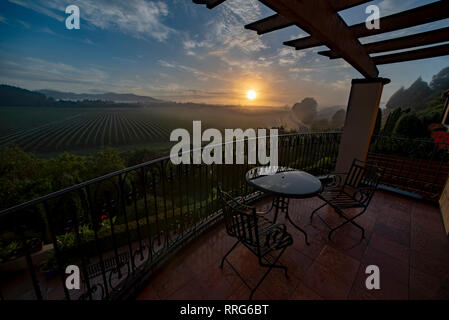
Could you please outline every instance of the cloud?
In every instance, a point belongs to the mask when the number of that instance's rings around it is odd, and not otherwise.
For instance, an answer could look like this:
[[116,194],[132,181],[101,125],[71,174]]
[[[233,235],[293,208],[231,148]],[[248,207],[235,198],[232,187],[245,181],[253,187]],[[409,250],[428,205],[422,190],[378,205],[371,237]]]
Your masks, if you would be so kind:
[[192,75],[199,80],[203,81],[207,81],[211,79],[221,80],[223,81],[227,81],[226,79],[222,77],[217,74],[208,72],[205,72],[195,68],[176,63],[172,62],[171,63],[164,60],[159,60],[158,63],[162,66],[168,68],[177,69],[175,70],[180,71],[188,73]]
[[21,25],[27,29],[30,29],[31,27],[32,26],[28,23],[21,20],[17,20],[17,22],[21,24]]
[[61,1],[55,0],[45,0],[37,2],[33,0],[8,0],[11,2],[51,17],[61,22],[66,19],[65,8],[69,5],[76,4],[80,9],[81,21],[86,21],[91,25],[101,29],[113,30],[117,30],[125,34],[144,39],[151,38],[161,41],[165,41],[175,30],[165,25],[162,20],[170,13],[167,4],[162,1],[129,0],[125,1],[119,0],[65,0]]
[[0,15],[0,23],[7,23],[7,19],[3,16]]
[[173,83],[171,84],[166,84],[162,86],[156,86],[148,85],[146,88],[156,95],[162,98],[179,101],[207,101],[211,99],[226,99],[234,93],[230,91],[210,91],[206,90],[190,89]]
[[195,40],[187,39],[183,44],[187,54],[200,56],[197,54],[202,48],[213,49],[209,54],[217,54],[221,55],[234,53],[236,51],[247,55],[258,52],[269,47],[253,32],[244,29],[244,25],[262,18],[261,6],[257,0],[228,0],[214,10],[214,14],[213,19],[208,21],[204,26],[203,40]]
[[378,5],[382,16],[384,16],[396,13],[404,10],[409,9],[410,3],[411,2],[403,1],[382,0]]
[[0,59],[0,81],[8,83],[12,81],[19,82],[51,83],[88,84],[99,84],[108,79],[108,75],[104,72],[97,68],[92,67],[78,68],[67,64],[55,62],[51,62],[44,60],[33,58],[26,58],[20,61],[15,61],[3,59]]
[[64,14],[65,10],[61,5],[57,5],[59,8],[61,12],[55,12],[55,6],[56,4],[54,0],[50,1],[38,1],[40,2],[29,0],[9,0],[9,2],[22,6],[35,11],[53,18],[61,22],[65,20]]
[[95,43],[88,38],[87,38],[82,41],[86,44],[91,45],[95,45]]
[[304,57],[307,54],[303,51],[298,51],[291,48],[282,48],[278,50],[276,58],[280,66],[291,66],[295,64],[298,64],[300,59]]
[[213,35],[217,42],[228,50],[231,49],[236,48],[246,53],[257,52],[268,47],[253,31],[244,30],[244,25],[258,20],[262,17],[261,7],[258,1],[254,0],[232,0],[230,1],[226,1],[222,6],[217,19],[213,23]]
[[233,71],[237,69],[240,71],[242,76],[251,76],[259,78],[262,78],[265,73],[266,75],[266,68],[270,67],[274,62],[264,57],[254,58],[233,58],[226,55],[221,55],[220,60],[225,63],[228,67],[228,71]]
[[188,50],[196,48],[208,48],[212,47],[212,43],[211,43],[207,41],[199,41],[191,40],[187,40],[183,42],[183,44],[184,48]]
[[186,54],[192,56],[197,56],[198,58],[202,58],[202,54],[201,56],[196,49],[208,49],[212,47],[213,43],[205,40],[201,41],[193,40],[189,39],[183,41],[183,46],[186,51]]
[[39,29],[40,32],[47,33],[52,35],[56,35],[56,33],[49,28],[47,27],[43,27],[45,28]]

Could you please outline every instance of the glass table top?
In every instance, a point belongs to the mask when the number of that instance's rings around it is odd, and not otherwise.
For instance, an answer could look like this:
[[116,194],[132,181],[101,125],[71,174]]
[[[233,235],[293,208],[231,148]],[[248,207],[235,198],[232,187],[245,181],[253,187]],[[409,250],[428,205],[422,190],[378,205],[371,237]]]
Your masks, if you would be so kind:
[[276,166],[266,166],[264,167],[257,167],[250,170],[246,173],[246,180],[248,184],[261,191],[290,198],[306,198],[316,196],[322,189],[322,184],[318,178],[302,170]]

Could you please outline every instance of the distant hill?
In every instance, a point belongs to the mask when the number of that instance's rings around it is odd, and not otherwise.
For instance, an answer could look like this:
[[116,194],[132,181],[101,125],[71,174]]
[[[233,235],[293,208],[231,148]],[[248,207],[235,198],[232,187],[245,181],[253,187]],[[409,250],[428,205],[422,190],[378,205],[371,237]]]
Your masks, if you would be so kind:
[[96,94],[81,94],[67,93],[50,90],[32,91],[8,85],[0,85],[0,106],[17,107],[80,107],[84,108],[95,107],[106,108],[110,107],[114,108],[118,107],[123,108],[129,107],[160,106],[166,106],[167,102],[162,100],[158,100],[151,97],[141,96],[130,94],[118,94],[114,93]]
[[449,67],[446,67],[437,74],[433,76],[432,80],[429,84],[420,77],[407,89],[403,87],[401,88],[393,94],[387,103],[387,110],[391,112],[393,110],[399,108],[404,110],[409,109],[416,111],[425,109],[428,102],[440,96],[444,90],[449,89]]
[[318,111],[316,117],[317,120],[327,120],[332,119],[333,116],[339,111],[343,109],[344,110],[346,110],[346,106],[342,106],[341,104],[340,106],[336,105],[338,106],[323,107],[318,109]]
[[93,100],[112,101],[118,103],[148,103],[161,102],[163,101],[147,96],[142,96],[129,93],[125,94],[113,93],[113,92],[98,94],[86,94],[84,93],[80,94],[69,92],[62,92],[54,90],[45,89],[36,91],[36,92],[41,93],[56,100],[67,100],[74,101]]
[[45,95],[41,93],[31,91],[17,87],[6,85],[0,85],[0,106],[37,106],[35,107],[53,106],[55,102],[53,99],[50,99]]

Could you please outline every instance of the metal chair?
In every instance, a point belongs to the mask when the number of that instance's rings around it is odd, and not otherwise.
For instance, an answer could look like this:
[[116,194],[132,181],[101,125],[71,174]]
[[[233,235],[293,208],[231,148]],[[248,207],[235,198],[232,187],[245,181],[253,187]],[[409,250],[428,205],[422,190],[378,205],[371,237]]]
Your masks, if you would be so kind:
[[[332,228],[328,235],[329,241],[334,231],[349,223],[351,223],[362,231],[362,238],[365,238],[365,229],[353,220],[365,213],[377,188],[383,174],[383,169],[374,164],[354,159],[349,172],[345,173],[335,173],[327,176],[321,179],[324,186],[323,192],[317,196],[325,202],[325,203],[313,211],[310,216],[311,222],[316,212],[327,205],[331,206],[338,215],[346,221],[336,227]],[[349,209],[359,209],[358,212],[350,217],[344,212]],[[341,176],[346,176],[343,184]]]
[[288,269],[279,262],[281,256],[287,247],[293,244],[292,236],[288,233],[284,224],[275,224],[257,212],[255,208],[246,205],[224,192],[219,187],[219,193],[223,203],[223,214],[227,232],[229,236],[237,239],[237,241],[225,255],[221,261],[220,268],[223,268],[225,259],[231,267],[248,287],[251,288],[230,262],[226,259],[231,252],[241,243],[255,255],[256,255],[260,266],[269,268],[263,276],[252,290],[249,299],[251,300],[255,292],[273,268],[278,268],[284,270],[285,275],[288,279]]

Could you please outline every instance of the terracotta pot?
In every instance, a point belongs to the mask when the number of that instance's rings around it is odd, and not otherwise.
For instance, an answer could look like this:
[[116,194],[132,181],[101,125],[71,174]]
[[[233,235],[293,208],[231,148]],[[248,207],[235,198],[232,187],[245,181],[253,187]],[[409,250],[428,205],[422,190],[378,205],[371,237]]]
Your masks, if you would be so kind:
[[41,251],[43,248],[43,242],[40,242],[38,246],[31,247],[29,250],[30,254],[31,254]]

